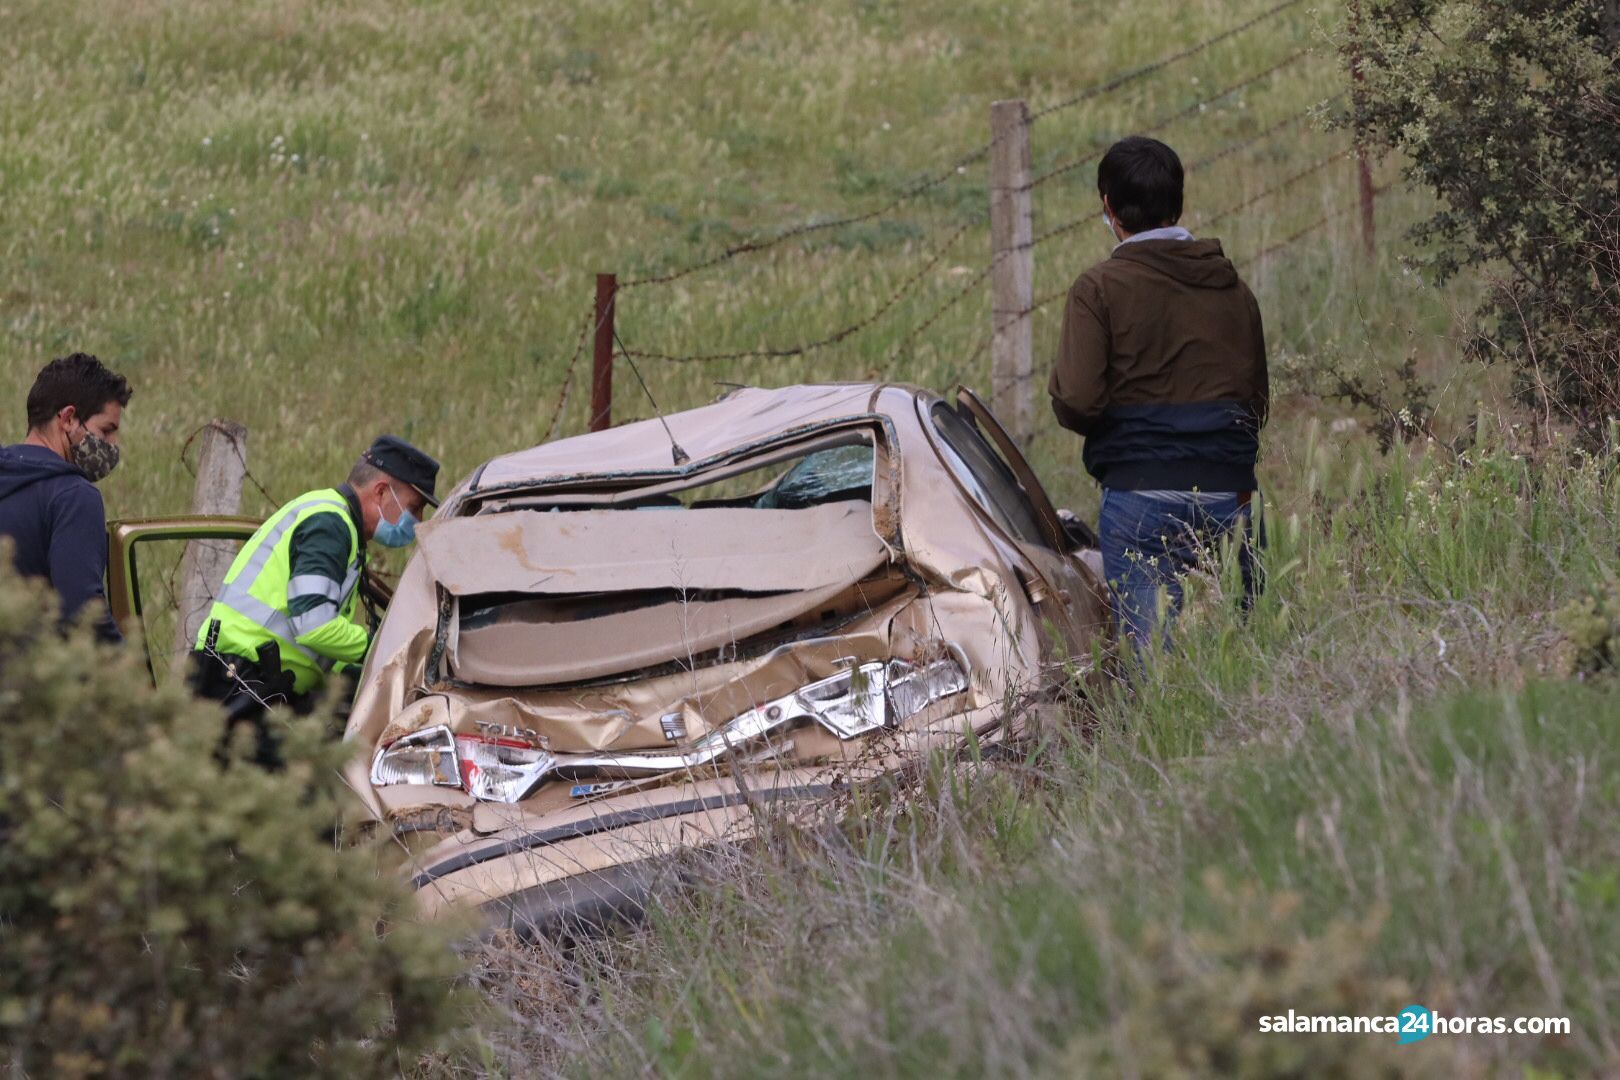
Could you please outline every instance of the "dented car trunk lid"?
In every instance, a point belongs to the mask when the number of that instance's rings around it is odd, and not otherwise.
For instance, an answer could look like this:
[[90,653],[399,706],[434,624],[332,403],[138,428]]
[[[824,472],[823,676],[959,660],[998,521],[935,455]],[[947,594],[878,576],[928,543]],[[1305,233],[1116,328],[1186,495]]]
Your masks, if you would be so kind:
[[[444,521],[424,531],[422,551],[438,584],[457,600],[446,656],[452,677],[475,686],[522,687],[581,681],[692,656],[753,637],[823,608],[841,609],[850,591],[887,564],[889,554],[871,527],[871,502],[853,499],[794,509],[727,507],[659,510],[516,511]],[[872,600],[893,591],[874,581]]]

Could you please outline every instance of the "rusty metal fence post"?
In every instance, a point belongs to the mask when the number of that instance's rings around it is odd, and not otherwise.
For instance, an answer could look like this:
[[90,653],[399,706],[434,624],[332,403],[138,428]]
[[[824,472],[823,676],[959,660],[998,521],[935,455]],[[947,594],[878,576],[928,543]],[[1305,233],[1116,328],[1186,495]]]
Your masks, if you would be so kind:
[[617,285],[616,275],[611,273],[598,273],[596,283],[594,351],[589,429],[594,432],[606,429],[612,425],[612,373],[614,349],[614,325]]

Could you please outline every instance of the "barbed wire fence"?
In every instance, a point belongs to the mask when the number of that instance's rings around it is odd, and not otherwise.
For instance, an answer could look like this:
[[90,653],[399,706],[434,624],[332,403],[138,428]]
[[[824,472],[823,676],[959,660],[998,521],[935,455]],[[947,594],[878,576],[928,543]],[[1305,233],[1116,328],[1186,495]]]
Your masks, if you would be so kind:
[[[680,365],[720,365],[801,357],[831,349],[883,326],[889,362],[917,349],[963,303],[1025,259],[1024,294],[1018,303],[998,306],[964,363],[977,365],[1000,335],[1066,296],[1068,285],[1034,294],[1032,266],[1034,250],[1057,246],[1100,218],[1095,208],[1027,231],[1027,239],[992,244],[990,259],[978,267],[950,266],[949,275],[963,277],[942,296],[936,292],[941,265],[990,222],[997,189],[946,229],[920,231],[916,264],[835,326],[791,340],[756,340],[745,345],[682,349],[640,340],[614,324],[619,301],[728,267],[739,260],[896,217],[908,208],[939,197],[946,186],[969,175],[969,168],[997,160],[1011,139],[1021,140],[1026,162],[1031,129],[1062,113],[1127,90],[1141,91],[1174,66],[1211,52],[1299,7],[1304,0],[1284,0],[1177,51],[1081,89],[1043,107],[1026,111],[1018,129],[994,131],[989,140],[959,153],[864,211],[816,218],[739,241],[693,261],[626,277],[600,276],[596,301],[566,362],[545,438],[558,434],[594,324],[593,387],[600,387],[618,357]],[[1201,230],[1231,221],[1262,203],[1284,208],[1278,218],[1298,217],[1303,209],[1287,200],[1353,155],[1366,162],[1351,139],[1326,135],[1337,143],[1303,161],[1299,152],[1318,127],[1312,121],[1336,110],[1347,96],[1341,92],[1287,111],[1184,160],[1188,175],[1207,175],[1231,162],[1261,157],[1285,163],[1286,171],[1277,180],[1208,212],[1193,212],[1189,224]],[[1248,94],[1278,87],[1280,78],[1307,63],[1317,53],[1309,43],[1297,44],[1224,83],[1200,91],[1189,103],[1131,125],[1136,133],[1163,135],[1197,119],[1204,130],[1219,130],[1206,118],[1231,102],[1246,112]],[[1097,137],[1076,156],[1055,160],[1000,193],[1027,200],[1023,213],[1033,216],[1034,196],[1068,184],[1097,163],[1114,137]],[[1241,267],[1259,267],[1285,254],[1357,208],[1354,202],[1324,209],[1305,224],[1233,260]],[[1371,199],[1381,189],[1363,184],[1360,206],[1370,248]],[[592,427],[607,423],[611,405],[593,393]]]
[[[611,376],[617,357],[679,365],[722,365],[801,357],[823,352],[884,327],[886,363],[897,363],[941,330],[944,321],[1016,263],[1041,250],[1066,255],[1052,265],[1072,265],[1062,246],[1099,220],[1097,209],[1034,224],[1036,214],[1076,195],[1069,186],[1085,178],[1114,139],[1097,135],[1071,156],[1051,158],[1036,171],[1028,166],[1031,131],[1085,105],[1135,96],[1139,106],[1156,80],[1179,65],[1207,55],[1302,6],[1305,0],[1281,0],[1180,50],[1096,82],[1035,110],[1022,109],[1023,122],[953,155],[859,212],[817,217],[741,240],[688,262],[653,267],[623,279],[601,274],[595,302],[582,317],[551,406],[544,414],[543,442],[559,436],[577,388],[581,360],[591,352],[591,426],[609,424]],[[614,324],[618,303],[719,273],[746,258],[816,249],[814,242],[942,202],[950,185],[971,181],[979,167],[995,165],[1015,148],[1025,156],[1025,178],[985,193],[970,189],[977,202],[952,206],[958,221],[939,221],[918,229],[915,262],[879,293],[857,296],[860,308],[833,326],[792,339],[686,350],[637,341]],[[1253,130],[1233,133],[1183,160],[1188,176],[1214,176],[1231,163],[1263,158],[1283,164],[1277,179],[1205,213],[1195,210],[1188,223],[1201,231],[1235,219],[1263,204],[1285,207],[1281,219],[1297,219],[1305,208],[1288,201],[1352,156],[1357,159],[1360,200],[1332,203],[1321,186],[1315,215],[1233,260],[1242,269],[1255,269],[1283,257],[1360,208],[1363,242],[1371,251],[1372,198],[1383,190],[1371,181],[1365,155],[1352,137],[1328,136],[1334,143],[1321,151],[1306,145],[1317,119],[1341,107],[1348,91],[1300,105],[1297,97]],[[1236,101],[1245,111],[1250,93],[1284,94],[1277,85],[1317,55],[1310,45],[1297,43],[1229,80],[1200,90],[1185,104],[1134,121],[1129,130],[1154,136],[1177,132],[1194,120],[1205,130],[1220,131],[1209,115]],[[1036,293],[1033,272],[1027,272],[1024,295],[1016,304],[990,307],[991,316],[958,361],[969,368],[979,365],[1004,333],[1065,299],[1068,283]],[[155,563],[143,569],[167,609],[183,620],[197,601],[180,583],[184,558]],[[996,244],[992,202],[997,196],[1025,199],[1027,238]],[[993,237],[991,256],[981,266],[950,265],[947,276],[962,278],[941,292],[935,284],[945,263],[988,227]],[[230,443],[246,483],[269,514],[283,502],[247,465],[243,445],[234,437]],[[199,438],[219,424],[213,420],[190,434],[179,451],[182,465],[196,478],[193,450]],[[999,391],[1006,382],[993,374],[991,384]],[[835,286],[824,277],[817,295]],[[1026,378],[1021,393],[1034,393]]]

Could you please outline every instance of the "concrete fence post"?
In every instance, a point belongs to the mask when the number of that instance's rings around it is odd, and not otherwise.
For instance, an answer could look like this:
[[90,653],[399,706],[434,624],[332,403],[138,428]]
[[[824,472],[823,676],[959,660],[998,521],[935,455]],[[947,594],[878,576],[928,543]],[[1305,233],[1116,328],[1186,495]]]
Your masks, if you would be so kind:
[[[224,516],[240,514],[243,485],[246,474],[246,428],[230,420],[218,419],[210,421],[201,434],[191,513],[199,515]],[[220,590],[237,548],[231,541],[197,540],[189,542],[182,557],[179,580],[175,651],[176,666],[191,649],[197,633]]]

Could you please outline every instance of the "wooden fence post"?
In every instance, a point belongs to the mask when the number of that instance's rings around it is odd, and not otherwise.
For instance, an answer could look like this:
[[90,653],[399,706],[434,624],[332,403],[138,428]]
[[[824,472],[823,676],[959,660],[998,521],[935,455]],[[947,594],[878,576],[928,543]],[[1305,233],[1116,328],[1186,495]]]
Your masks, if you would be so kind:
[[992,409],[1013,439],[1026,449],[1033,433],[1034,404],[1032,315],[1034,262],[1032,222],[1031,160],[1028,107],[1022,99],[991,103],[991,177],[990,181],[992,258],[992,370],[991,383]]
[[617,283],[615,274],[598,273],[596,287],[594,355],[589,430],[594,432],[612,427],[612,371],[615,337],[614,321],[615,317]]
[[[247,428],[232,421],[217,418],[208,423],[201,435],[191,513],[201,515],[234,515],[240,513],[242,490],[247,468],[245,459]],[[175,652],[177,666],[191,649],[198,631],[220,589],[236,551],[231,541],[198,540],[189,542],[182,557],[179,581]]]

